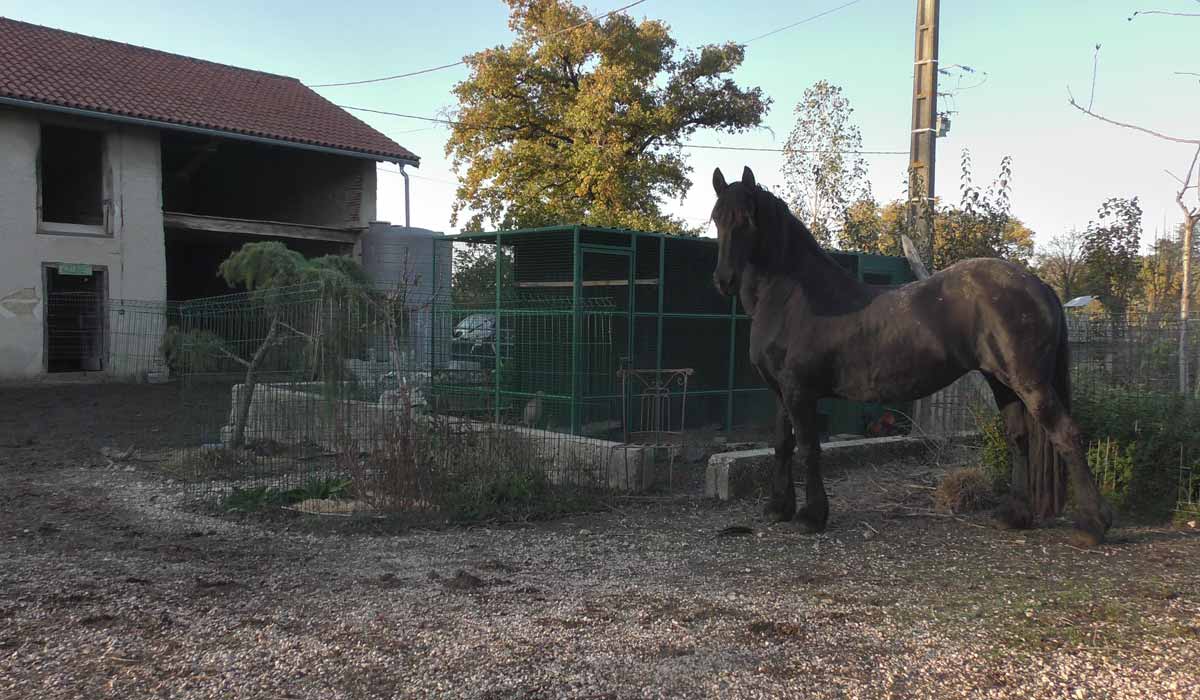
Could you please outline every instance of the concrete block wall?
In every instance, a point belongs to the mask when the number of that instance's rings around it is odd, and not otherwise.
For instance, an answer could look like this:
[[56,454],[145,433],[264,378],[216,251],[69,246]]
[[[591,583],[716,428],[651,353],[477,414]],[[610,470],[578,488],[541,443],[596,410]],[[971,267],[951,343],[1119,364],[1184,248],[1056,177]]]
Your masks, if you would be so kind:
[[[379,402],[339,401],[331,408],[321,397],[319,384],[265,384],[257,386],[251,398],[245,430],[246,441],[273,441],[283,444],[317,443],[330,452],[349,447],[358,452],[370,452],[387,435],[397,419],[397,407],[382,398]],[[440,420],[453,422],[457,429],[487,433],[499,429],[528,440],[530,448],[539,457],[550,483],[613,489],[617,491],[639,492],[653,483],[653,453],[646,448],[513,425],[505,425],[441,416]],[[228,422],[220,431],[220,441],[227,446],[231,443],[236,413],[245,391],[244,384],[237,384],[232,389]],[[415,420],[429,420],[418,416]]]
[[[106,296],[111,299],[165,300],[166,288],[161,196],[160,137],[156,130],[95,120],[79,120],[35,111],[0,108],[0,380],[35,378],[45,373],[43,320],[45,311],[44,264],[82,263],[105,269],[107,281]],[[111,235],[73,235],[39,232],[37,205],[40,124],[42,120],[69,126],[104,130],[113,201]]]

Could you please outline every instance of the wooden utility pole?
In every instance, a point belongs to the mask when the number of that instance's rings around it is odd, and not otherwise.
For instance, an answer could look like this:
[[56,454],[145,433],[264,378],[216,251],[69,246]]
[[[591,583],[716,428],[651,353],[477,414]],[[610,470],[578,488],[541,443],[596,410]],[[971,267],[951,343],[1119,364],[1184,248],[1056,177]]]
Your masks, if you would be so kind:
[[939,0],[917,0],[914,73],[910,152],[908,221],[917,238],[917,245],[923,247],[927,266],[932,269],[933,245],[933,214],[935,175],[935,158],[937,131],[937,104]]
[[[912,115],[910,141],[909,194],[907,218],[909,230],[915,234],[918,246],[925,262],[925,269],[932,270],[934,245],[933,220],[937,103],[939,0],[917,0]],[[932,399],[926,396],[913,404],[913,419],[922,431],[932,426]]]

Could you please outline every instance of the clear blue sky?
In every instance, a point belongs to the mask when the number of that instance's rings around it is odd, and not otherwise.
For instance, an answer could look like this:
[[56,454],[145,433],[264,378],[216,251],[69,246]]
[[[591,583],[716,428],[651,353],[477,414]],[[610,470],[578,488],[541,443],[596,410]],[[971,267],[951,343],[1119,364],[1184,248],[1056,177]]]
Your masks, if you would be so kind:
[[[1193,151],[1091,120],[1067,106],[1067,86],[1086,98],[1091,80],[1093,45],[1102,43],[1095,107],[1111,117],[1194,138],[1200,136],[1200,82],[1171,72],[1200,70],[1200,18],[1145,16],[1126,21],[1134,9],[1200,10],[1194,0],[1006,0],[942,0],[941,62],[966,64],[988,73],[987,83],[957,95],[951,134],[939,141],[938,195],[957,198],[959,151],[970,148],[976,165],[976,180],[990,180],[1003,154],[1014,158],[1014,210],[1043,240],[1069,227],[1084,227],[1105,197],[1140,195],[1147,233],[1179,221],[1173,181],[1163,168],[1183,172]],[[377,0],[337,3],[113,0],[102,4],[81,0],[6,0],[2,13],[13,18],[221,62],[294,76],[309,83],[362,79],[450,63],[475,50],[509,41],[506,6],[496,0],[405,2]],[[780,147],[791,127],[793,107],[806,87],[823,78],[842,86],[853,103],[867,149],[908,150],[915,0],[863,0],[828,16],[751,44],[737,80],[762,87],[775,101],[764,130],[737,136],[697,135],[696,143]],[[743,40],[841,4],[847,0],[649,0],[629,13],[666,21],[681,46]],[[359,115],[424,159],[413,183],[413,224],[448,232],[454,179],[443,152],[446,130],[420,122],[384,116]],[[333,102],[429,116],[454,105],[449,89],[467,73],[462,67],[372,86],[321,89]],[[713,201],[708,178],[715,165],[734,178],[748,164],[763,184],[780,189],[780,154],[690,151],[695,185],[684,202],[668,206],[696,223],[705,220]],[[875,195],[883,200],[901,196],[906,157],[878,156],[869,159]],[[380,218],[403,220],[400,177],[380,173]],[[624,5],[628,0],[592,0],[587,6],[596,14]]]

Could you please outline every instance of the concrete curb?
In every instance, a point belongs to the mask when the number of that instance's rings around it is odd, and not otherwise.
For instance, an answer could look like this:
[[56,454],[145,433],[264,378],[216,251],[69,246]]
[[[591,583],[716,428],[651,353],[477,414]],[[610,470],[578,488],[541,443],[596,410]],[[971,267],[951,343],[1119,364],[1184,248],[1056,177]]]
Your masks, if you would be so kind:
[[[771,448],[715,453],[710,457],[706,472],[706,496],[724,501],[748,497],[769,490],[769,479],[775,452]],[[891,459],[920,453],[926,450],[925,440],[907,436],[888,437],[830,442],[821,444],[823,466],[854,466],[869,460]]]

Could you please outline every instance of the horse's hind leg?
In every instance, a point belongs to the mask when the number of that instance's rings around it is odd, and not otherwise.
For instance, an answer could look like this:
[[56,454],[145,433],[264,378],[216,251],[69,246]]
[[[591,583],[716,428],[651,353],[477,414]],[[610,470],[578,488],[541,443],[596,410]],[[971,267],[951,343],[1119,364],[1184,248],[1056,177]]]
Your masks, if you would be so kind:
[[1018,395],[1007,386],[992,376],[985,375],[990,386],[1002,418],[1010,457],[1010,488],[1008,497],[995,513],[997,519],[1009,527],[1019,529],[1032,527],[1033,519],[1028,490],[1028,477],[1029,435],[1025,417],[1025,407]]
[[765,510],[766,516],[771,520],[777,522],[792,520],[796,510],[796,499],[792,468],[792,459],[796,444],[789,412],[781,400],[777,402],[774,439],[775,465],[772,480],[772,494]]
[[1101,496],[1088,465],[1080,429],[1058,398],[1057,392],[1050,385],[1041,384],[1021,389],[1019,394],[1033,417],[1040,423],[1057,451],[1066,461],[1071,474],[1073,490],[1078,508],[1076,525],[1082,544],[1095,545],[1104,541],[1105,535],[1112,522],[1112,510]]
[[817,400],[804,398],[790,402],[796,443],[806,469],[805,485],[806,493],[806,505],[795,513],[795,522],[807,532],[822,532],[826,529],[829,511],[828,497],[824,487],[821,471],[821,451],[817,421]]

